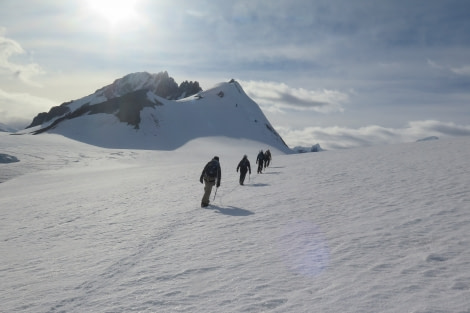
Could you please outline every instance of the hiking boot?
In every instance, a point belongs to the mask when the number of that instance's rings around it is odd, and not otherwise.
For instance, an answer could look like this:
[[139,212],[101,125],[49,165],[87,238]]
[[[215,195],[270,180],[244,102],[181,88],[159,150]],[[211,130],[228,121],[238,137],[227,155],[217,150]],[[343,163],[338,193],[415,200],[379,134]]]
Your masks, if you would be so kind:
[[205,203],[201,202],[201,207],[206,207],[210,204],[209,203]]

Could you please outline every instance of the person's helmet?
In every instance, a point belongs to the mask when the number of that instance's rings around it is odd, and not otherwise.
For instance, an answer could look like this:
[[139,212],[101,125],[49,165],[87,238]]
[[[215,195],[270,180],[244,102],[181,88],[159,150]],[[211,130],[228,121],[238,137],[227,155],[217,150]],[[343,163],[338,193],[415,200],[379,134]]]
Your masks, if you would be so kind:
[[216,160],[219,161],[219,157],[218,156],[214,156],[213,160],[214,159]]

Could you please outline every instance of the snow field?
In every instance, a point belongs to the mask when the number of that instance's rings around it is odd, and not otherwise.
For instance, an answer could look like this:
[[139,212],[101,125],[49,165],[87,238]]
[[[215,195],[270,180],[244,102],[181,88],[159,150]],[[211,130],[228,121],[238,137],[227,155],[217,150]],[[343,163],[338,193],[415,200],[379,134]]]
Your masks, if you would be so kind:
[[[33,172],[0,183],[0,295],[1,311],[10,312],[389,312],[470,312],[470,241],[467,233],[470,228],[469,139],[463,138],[359,149],[295,155],[285,155],[274,150],[272,165],[262,174],[256,174],[255,156],[263,146],[253,142],[223,138],[200,138],[175,151],[121,150],[104,149],[60,139],[54,148],[55,135],[32,137],[44,145],[23,144],[15,147],[2,137],[2,144],[9,145],[7,153],[18,157],[21,162],[1,165],[9,168],[25,161],[24,156],[36,154],[44,160],[40,165],[22,164]],[[199,207],[203,191],[199,176],[203,167],[215,155],[221,156],[222,184],[211,207],[204,209]],[[245,186],[239,186],[235,169],[243,154],[247,154],[252,166],[252,173]],[[20,136],[18,140],[31,140],[30,136]]]

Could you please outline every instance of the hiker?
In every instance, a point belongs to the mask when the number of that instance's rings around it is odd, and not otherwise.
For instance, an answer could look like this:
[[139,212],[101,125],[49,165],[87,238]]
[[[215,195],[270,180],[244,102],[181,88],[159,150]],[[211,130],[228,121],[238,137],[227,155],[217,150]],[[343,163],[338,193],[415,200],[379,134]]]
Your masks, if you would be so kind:
[[204,181],[204,194],[201,203],[201,207],[207,207],[210,202],[209,198],[213,187],[215,184],[217,188],[220,186],[221,176],[221,170],[218,156],[214,156],[212,160],[207,163],[203,170],[201,174],[200,179],[201,185]]
[[258,174],[262,173],[263,165],[264,155],[263,150],[260,150],[260,151],[257,157],[256,163],[258,164],[258,168],[257,172]]
[[244,185],[244,179],[245,181],[247,171],[249,171],[250,176],[251,174],[251,168],[249,160],[247,159],[247,155],[244,155],[242,159],[239,163],[236,170],[237,170],[237,173],[240,169],[240,177],[239,181],[240,185]]
[[264,168],[265,170],[267,166],[268,168],[270,163],[272,156],[271,158],[271,153],[269,149],[267,149],[264,154]]

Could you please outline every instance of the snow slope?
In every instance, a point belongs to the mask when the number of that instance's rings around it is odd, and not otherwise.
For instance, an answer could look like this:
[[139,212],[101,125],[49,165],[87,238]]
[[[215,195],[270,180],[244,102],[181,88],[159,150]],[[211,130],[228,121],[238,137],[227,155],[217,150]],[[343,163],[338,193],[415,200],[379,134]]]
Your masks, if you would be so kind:
[[[195,138],[221,136],[231,138],[252,140],[260,142],[285,152],[292,152],[272,126],[256,103],[247,96],[239,84],[235,80],[227,83],[221,83],[208,90],[200,92],[196,95],[178,100],[168,100],[158,96],[152,91],[147,92],[145,102],[150,102],[151,106],[146,103],[140,113],[140,123],[135,127],[119,120],[115,113],[111,114],[101,113],[96,114],[88,113],[63,121],[64,116],[75,116],[77,112],[106,101],[102,90],[83,98],[69,103],[71,113],[66,113],[40,125],[18,132],[18,134],[33,133],[55,125],[48,133],[60,134],[72,139],[102,147],[111,148],[121,148],[171,150],[177,149]],[[131,82],[134,89],[142,87],[142,83],[138,79],[142,74],[132,76],[136,80]],[[137,103],[133,100],[126,109],[138,107],[144,103]],[[56,125],[56,120],[63,120]],[[125,86],[131,83],[127,80]]]
[[[245,186],[239,186],[235,168],[243,154],[247,154],[254,169],[256,152],[264,147],[255,141],[222,137],[205,137],[192,140],[174,151],[161,151],[99,148],[52,134],[36,136],[10,136],[0,133],[0,151],[17,157],[21,162],[0,165],[1,173],[20,164],[28,170],[0,184],[0,312],[408,312],[470,312],[470,182],[469,137],[360,149],[289,155],[274,149],[273,164],[262,174],[252,174]],[[211,207],[203,209],[198,206],[204,190],[198,179],[203,166],[214,155],[219,155],[222,167],[222,184]]]

